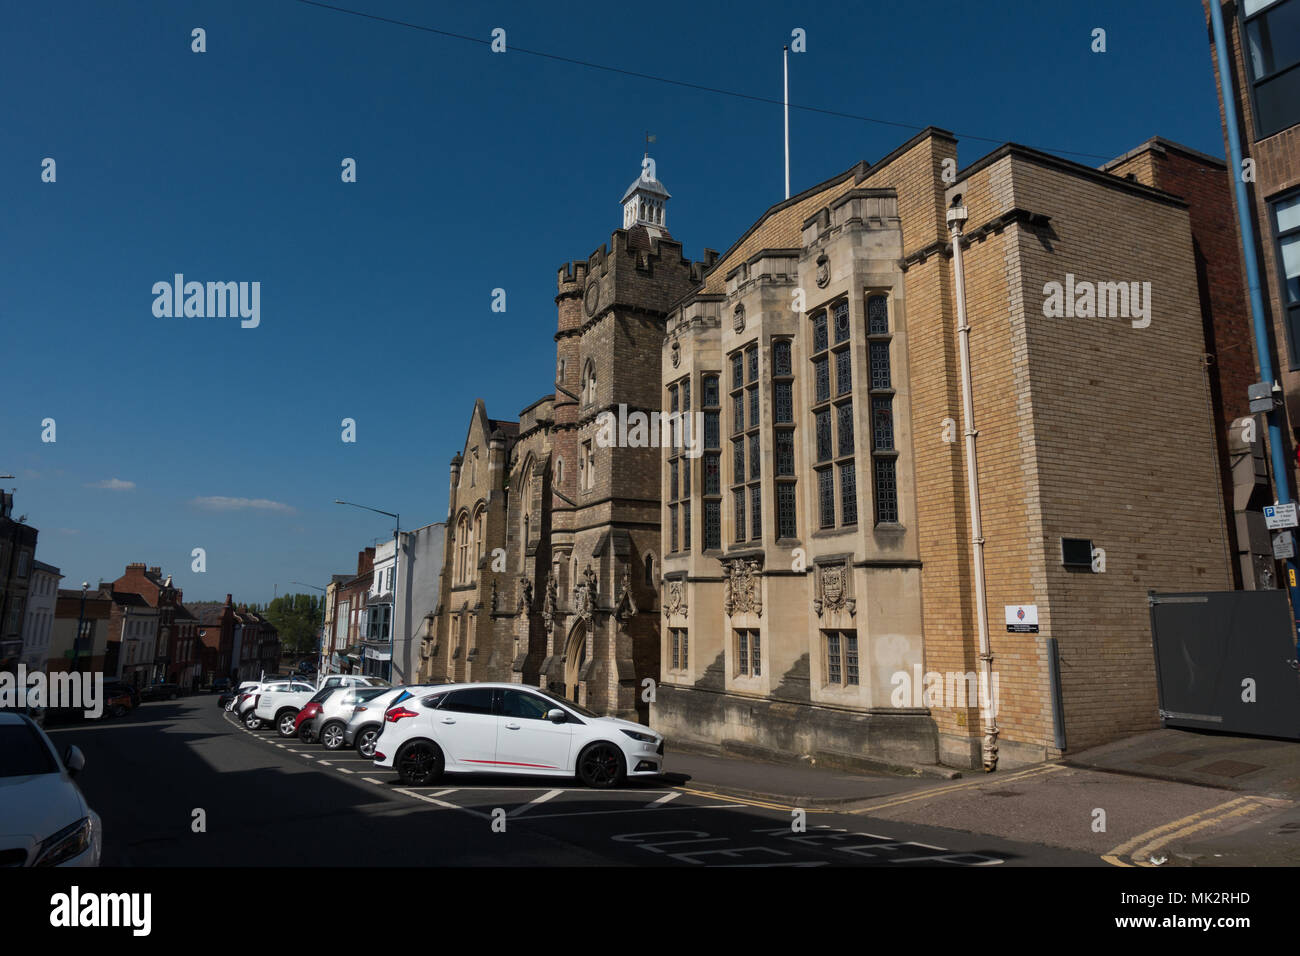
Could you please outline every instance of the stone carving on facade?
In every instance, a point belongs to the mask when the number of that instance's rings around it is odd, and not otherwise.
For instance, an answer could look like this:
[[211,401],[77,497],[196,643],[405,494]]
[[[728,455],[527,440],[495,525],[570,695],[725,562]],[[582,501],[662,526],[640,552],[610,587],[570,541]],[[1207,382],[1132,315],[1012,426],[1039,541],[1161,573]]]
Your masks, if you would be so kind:
[[639,612],[632,591],[630,571],[625,566],[618,600],[616,604],[616,618],[621,623],[625,623]]
[[586,623],[591,623],[597,591],[597,575],[589,564],[583,573],[583,580],[575,586],[573,592],[575,613]]
[[745,312],[743,304],[739,304],[734,308],[733,319],[733,330],[737,333],[743,332],[745,325]]
[[724,589],[724,611],[729,616],[738,613],[752,613],[761,617],[763,607],[761,595],[761,568],[757,560],[737,559],[724,563],[725,574]]
[[825,565],[820,568],[820,584],[817,597],[813,600],[812,605],[816,614],[821,617],[825,611],[834,611],[847,610],[850,615],[856,615],[856,600],[847,598],[848,584],[848,568],[840,563],[833,565]]
[[680,365],[681,357],[681,351],[680,342],[674,341],[670,348],[670,352],[671,362],[674,368],[678,367]]
[[819,288],[825,288],[828,284],[830,280],[829,259],[827,255],[823,255],[817,260],[816,277],[816,283]]
[[531,612],[533,600],[533,595],[532,582],[527,576],[523,576],[520,581],[520,589],[518,605],[518,612],[527,614]]
[[543,618],[545,626],[549,631],[553,626],[557,609],[558,597],[555,576],[553,572],[548,578],[546,595],[543,610]]
[[670,617],[675,614],[688,615],[688,605],[686,601],[685,586],[683,581],[671,581],[667,583],[664,605],[664,612],[666,617]]

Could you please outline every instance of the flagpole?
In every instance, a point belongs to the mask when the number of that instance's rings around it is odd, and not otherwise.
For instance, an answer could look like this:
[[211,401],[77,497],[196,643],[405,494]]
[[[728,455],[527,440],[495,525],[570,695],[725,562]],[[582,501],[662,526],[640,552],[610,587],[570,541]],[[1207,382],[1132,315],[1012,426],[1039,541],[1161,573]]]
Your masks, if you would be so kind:
[[783,74],[784,96],[784,134],[785,156],[785,198],[790,199],[790,178],[789,139],[789,107],[788,84],[788,44],[783,49]]

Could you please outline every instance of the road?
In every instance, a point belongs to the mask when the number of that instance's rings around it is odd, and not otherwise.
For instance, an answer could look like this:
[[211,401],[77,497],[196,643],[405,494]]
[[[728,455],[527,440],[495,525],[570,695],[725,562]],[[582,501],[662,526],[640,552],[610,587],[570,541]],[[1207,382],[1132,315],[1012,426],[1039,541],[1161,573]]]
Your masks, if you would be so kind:
[[802,830],[792,809],[772,802],[693,793],[690,780],[675,774],[670,740],[665,781],[636,781],[617,791],[593,791],[567,780],[448,775],[437,786],[408,788],[351,751],[331,752],[268,731],[250,732],[216,707],[215,695],[148,703],[124,718],[47,728],[60,750],[75,743],[87,756],[79,784],[104,822],[104,866],[537,866],[560,865],[643,866],[937,866],[1102,865],[1094,854],[849,813],[808,809]]

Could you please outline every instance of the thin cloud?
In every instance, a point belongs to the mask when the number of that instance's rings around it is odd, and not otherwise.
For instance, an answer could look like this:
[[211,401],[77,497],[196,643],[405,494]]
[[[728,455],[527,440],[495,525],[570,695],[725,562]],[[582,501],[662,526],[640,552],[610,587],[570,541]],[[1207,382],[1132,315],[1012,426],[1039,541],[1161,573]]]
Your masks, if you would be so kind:
[[220,496],[201,496],[193,499],[192,503],[201,509],[218,511],[255,510],[269,511],[290,514],[296,513],[296,509],[285,503],[264,499],[255,499]]
[[115,477],[114,478],[87,484],[86,487],[118,491],[131,490],[136,487],[135,482],[122,480]]

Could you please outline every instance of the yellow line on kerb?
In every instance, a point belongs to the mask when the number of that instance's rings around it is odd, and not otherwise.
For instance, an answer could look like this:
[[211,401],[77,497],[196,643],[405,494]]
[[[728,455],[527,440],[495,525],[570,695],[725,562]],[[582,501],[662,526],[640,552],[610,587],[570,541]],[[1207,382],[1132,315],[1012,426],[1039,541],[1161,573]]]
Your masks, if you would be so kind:
[[[1152,867],[1149,857],[1157,850],[1171,842],[1233,818],[1265,808],[1267,804],[1251,798],[1240,797],[1170,822],[1142,833],[1121,844],[1102,856],[1102,860],[1112,865],[1126,867],[1131,866]],[[1133,862],[1129,864],[1122,859],[1127,854]]]
[[850,811],[855,814],[866,814],[912,802],[923,800],[953,792],[987,785],[991,783],[1006,783],[1065,769],[1064,765],[1049,763],[1004,776],[985,777],[956,784],[924,790],[867,807]]
[[[699,790],[679,786],[672,788],[685,793],[701,796],[770,809],[783,810],[800,809],[793,806],[772,803],[734,796],[724,793]],[[817,812],[817,808],[808,807],[803,809]]]

